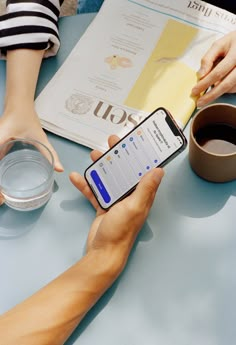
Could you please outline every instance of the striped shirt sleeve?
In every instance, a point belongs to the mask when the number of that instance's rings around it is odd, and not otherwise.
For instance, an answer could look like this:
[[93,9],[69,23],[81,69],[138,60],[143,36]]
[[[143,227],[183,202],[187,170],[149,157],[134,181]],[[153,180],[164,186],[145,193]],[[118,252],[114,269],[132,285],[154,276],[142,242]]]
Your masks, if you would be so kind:
[[7,50],[10,50],[24,48],[39,50],[45,50],[45,58],[56,54],[59,48],[60,44],[58,29],[58,19],[60,12],[60,7],[63,0],[8,0],[7,3],[6,13],[0,17],[0,58],[4,58]]

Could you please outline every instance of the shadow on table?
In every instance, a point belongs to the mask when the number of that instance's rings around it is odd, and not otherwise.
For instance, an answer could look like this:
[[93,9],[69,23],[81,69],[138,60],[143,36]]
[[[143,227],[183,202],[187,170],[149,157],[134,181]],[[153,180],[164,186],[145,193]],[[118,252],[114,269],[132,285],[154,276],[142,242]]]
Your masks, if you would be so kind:
[[88,313],[75,330],[65,344],[66,345],[73,345],[74,343],[86,329],[89,325],[104,308],[108,303],[114,294],[119,285],[121,279],[124,274],[128,274],[127,272],[132,261],[137,246],[139,242],[144,242],[148,241],[152,239],[153,235],[152,231],[147,223],[145,223],[142,230],[138,236],[133,248],[131,252],[126,266],[121,274],[118,278],[113,284],[99,300],[95,305]]
[[40,217],[43,210],[46,205],[37,210],[25,212],[17,211],[12,209],[5,205],[1,206],[0,223],[0,240],[9,240],[17,238],[23,236],[34,228],[35,224]]
[[[37,221],[40,217],[43,211],[47,204],[35,210],[25,212],[19,211],[12,209],[6,205],[2,205],[0,211],[0,240],[4,239],[5,240],[15,239],[24,235],[31,231],[34,227]],[[59,187],[56,181],[54,181],[53,192],[54,193],[58,192]]]
[[197,176],[192,170],[189,164],[188,157],[187,157],[177,166],[179,167],[170,173],[174,175],[169,180],[167,190],[167,195],[168,201],[177,212],[191,217],[198,218],[207,217],[216,213],[223,208],[227,201],[232,196],[236,196],[236,181],[224,183],[214,183],[206,181]]

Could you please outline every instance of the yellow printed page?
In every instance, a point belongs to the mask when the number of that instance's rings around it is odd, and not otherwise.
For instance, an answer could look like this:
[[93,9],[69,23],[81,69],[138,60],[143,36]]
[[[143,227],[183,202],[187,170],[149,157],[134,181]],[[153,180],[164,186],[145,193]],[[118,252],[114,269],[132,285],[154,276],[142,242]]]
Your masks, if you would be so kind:
[[196,36],[199,30],[193,27],[170,19],[167,23],[160,38],[155,47],[143,70],[125,101],[125,105],[137,109],[149,112],[160,106],[166,107],[172,114],[180,126],[184,128],[195,108],[195,99],[191,97],[191,90],[197,81],[196,71],[189,67],[184,61],[184,57]]

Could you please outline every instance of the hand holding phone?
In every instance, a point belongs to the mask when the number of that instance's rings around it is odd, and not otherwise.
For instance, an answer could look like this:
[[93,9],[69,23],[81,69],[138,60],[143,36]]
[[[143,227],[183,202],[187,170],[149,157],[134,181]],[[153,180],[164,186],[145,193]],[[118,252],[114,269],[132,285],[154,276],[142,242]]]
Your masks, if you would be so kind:
[[114,146],[106,152],[95,162],[86,169],[84,175],[87,182],[94,194],[98,202],[103,209],[107,209],[130,193],[136,186],[144,174],[154,167],[161,167],[165,165],[182,151],[183,151],[187,144],[187,140],[182,132],[175,122],[170,113],[165,108],[158,108],[133,129]]

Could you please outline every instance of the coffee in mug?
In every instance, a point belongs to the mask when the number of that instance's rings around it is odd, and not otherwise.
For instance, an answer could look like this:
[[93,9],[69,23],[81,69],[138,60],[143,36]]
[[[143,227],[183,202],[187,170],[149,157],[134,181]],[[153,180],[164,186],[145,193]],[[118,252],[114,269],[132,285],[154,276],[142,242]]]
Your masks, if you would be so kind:
[[236,107],[232,105],[224,103],[215,103],[200,109],[193,118],[190,131],[189,150],[189,159],[192,169],[201,177],[209,181],[216,182],[226,182],[236,179]]

